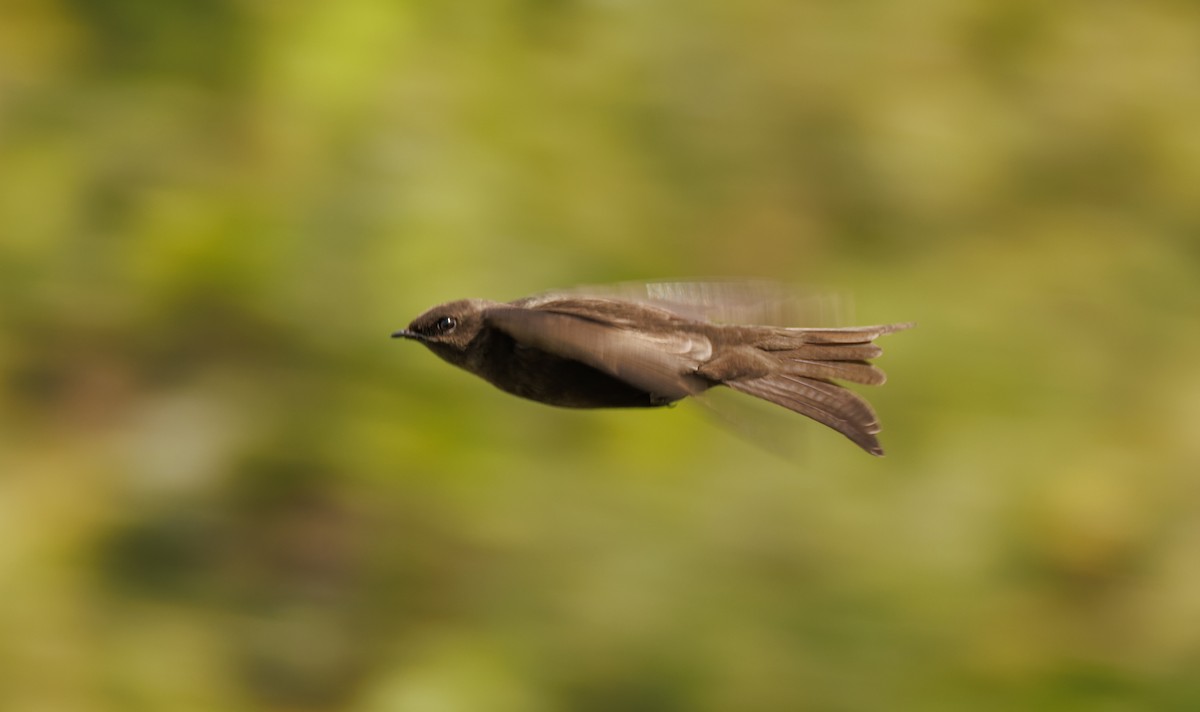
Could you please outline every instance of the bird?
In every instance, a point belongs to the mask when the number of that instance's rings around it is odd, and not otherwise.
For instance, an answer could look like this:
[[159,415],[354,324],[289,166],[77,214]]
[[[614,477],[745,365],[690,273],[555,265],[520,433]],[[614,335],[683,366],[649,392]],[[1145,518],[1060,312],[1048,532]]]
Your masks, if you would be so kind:
[[875,338],[915,326],[910,322],[851,327],[784,327],[765,324],[726,323],[717,317],[753,312],[739,307],[735,299],[757,291],[729,283],[658,283],[647,298],[635,297],[628,289],[604,291],[584,289],[548,292],[507,302],[463,298],[430,308],[390,336],[418,342],[445,361],[479,377],[510,394],[549,405],[570,408],[655,408],[669,405],[721,385],[791,410],[832,428],[872,455],[883,456],[878,417],[868,402],[838,381],[881,386],[886,374],[868,361],[883,353]]

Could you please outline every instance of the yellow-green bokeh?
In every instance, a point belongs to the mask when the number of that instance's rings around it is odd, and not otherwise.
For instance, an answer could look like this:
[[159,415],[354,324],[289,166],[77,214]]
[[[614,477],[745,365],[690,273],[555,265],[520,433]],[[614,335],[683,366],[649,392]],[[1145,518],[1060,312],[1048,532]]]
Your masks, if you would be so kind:
[[[27,710],[322,710],[422,712],[644,710],[1182,710],[1200,707],[1200,7],[1188,2],[868,1],[633,2],[614,0],[252,2],[248,0],[13,0],[0,11],[0,708]],[[516,400],[388,335],[431,304],[466,296],[506,299],[570,284],[713,275],[778,279],[851,295],[857,322],[918,321],[918,329],[882,339],[890,383],[869,393],[884,422],[882,461],[800,417],[784,421],[800,455],[783,459],[716,426],[696,407],[647,412],[569,412]]]

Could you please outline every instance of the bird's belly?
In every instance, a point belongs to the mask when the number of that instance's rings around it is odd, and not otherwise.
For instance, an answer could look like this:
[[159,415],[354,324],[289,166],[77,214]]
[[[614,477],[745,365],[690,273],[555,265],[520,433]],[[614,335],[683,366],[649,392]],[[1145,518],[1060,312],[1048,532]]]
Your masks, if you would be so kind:
[[660,407],[678,399],[650,393],[580,362],[550,355],[534,349],[517,349],[516,357],[506,362],[512,366],[499,373],[487,374],[487,379],[502,390],[524,398],[555,406],[575,408],[603,408]]

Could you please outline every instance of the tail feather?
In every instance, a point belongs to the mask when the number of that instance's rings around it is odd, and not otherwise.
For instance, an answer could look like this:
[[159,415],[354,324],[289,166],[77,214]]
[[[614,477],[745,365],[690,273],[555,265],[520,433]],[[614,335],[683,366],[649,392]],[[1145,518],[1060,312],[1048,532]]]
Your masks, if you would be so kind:
[[839,343],[835,344],[793,343],[777,348],[766,348],[756,343],[757,347],[765,351],[783,356],[816,360],[867,360],[880,356],[883,348],[871,342],[863,343]]
[[911,322],[859,327],[833,328],[794,328],[786,331],[796,332],[807,343],[849,344],[867,343],[882,335],[911,328],[915,325]]
[[887,379],[883,371],[864,360],[842,360],[806,358],[794,356],[789,352],[777,355],[782,365],[783,371],[791,375],[823,379],[836,379],[869,385],[882,385]]
[[910,328],[912,323],[843,328],[793,328],[749,327],[753,332],[739,334],[776,365],[740,378],[733,374],[721,380],[731,388],[779,405],[816,420],[840,432],[865,450],[875,455],[883,455],[883,450],[875,436],[881,430],[876,415],[865,399],[833,382],[837,380],[872,385],[883,384],[886,379],[885,373],[867,361],[880,355],[883,351],[872,341],[881,335]]
[[786,374],[774,374],[756,379],[727,381],[726,385],[734,389],[779,405],[811,418],[840,432],[869,453],[879,456],[883,455],[883,450],[875,435],[881,430],[876,415],[868,403],[858,395],[835,384],[822,380]]
[[880,336],[914,327],[914,323],[898,323],[894,324],[837,328],[799,328],[777,327],[735,327],[743,337],[747,337],[754,340],[758,348],[769,351],[789,350],[807,346],[812,347],[816,345],[857,345],[873,347],[871,342]]

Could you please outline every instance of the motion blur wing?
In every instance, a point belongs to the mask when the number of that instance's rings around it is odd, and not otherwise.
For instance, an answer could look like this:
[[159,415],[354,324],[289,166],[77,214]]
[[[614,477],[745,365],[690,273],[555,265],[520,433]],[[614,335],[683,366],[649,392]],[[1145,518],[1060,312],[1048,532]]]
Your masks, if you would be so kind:
[[701,280],[617,283],[613,285],[589,285],[551,292],[532,299],[551,300],[567,297],[594,297],[624,300],[664,309],[684,318],[714,323],[785,326],[833,326],[848,319],[849,299],[835,294],[818,292],[767,280],[706,279]]

